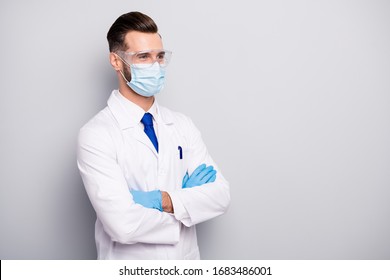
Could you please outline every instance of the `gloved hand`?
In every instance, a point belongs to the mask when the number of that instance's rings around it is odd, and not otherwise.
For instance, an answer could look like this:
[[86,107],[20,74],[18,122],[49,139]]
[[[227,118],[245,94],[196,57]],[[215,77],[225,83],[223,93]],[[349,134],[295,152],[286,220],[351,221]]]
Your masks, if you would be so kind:
[[188,188],[190,188],[208,183],[214,182],[216,178],[216,175],[217,171],[213,169],[213,166],[206,167],[206,164],[200,164],[189,177],[188,172],[187,172],[183,178],[182,187],[183,189]]
[[140,204],[145,207],[148,208],[156,209],[162,212],[163,211],[162,206],[162,197],[161,192],[160,190],[146,191],[147,192],[135,190],[130,191],[133,197],[134,202]]

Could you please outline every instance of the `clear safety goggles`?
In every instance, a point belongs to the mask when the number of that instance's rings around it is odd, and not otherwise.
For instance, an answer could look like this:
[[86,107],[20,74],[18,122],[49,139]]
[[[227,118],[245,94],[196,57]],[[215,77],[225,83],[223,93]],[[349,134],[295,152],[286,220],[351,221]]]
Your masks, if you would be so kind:
[[172,52],[167,50],[161,49],[155,50],[147,50],[136,52],[131,52],[117,51],[116,53],[122,61],[136,68],[147,68],[152,66],[157,61],[161,67],[166,67],[171,59]]

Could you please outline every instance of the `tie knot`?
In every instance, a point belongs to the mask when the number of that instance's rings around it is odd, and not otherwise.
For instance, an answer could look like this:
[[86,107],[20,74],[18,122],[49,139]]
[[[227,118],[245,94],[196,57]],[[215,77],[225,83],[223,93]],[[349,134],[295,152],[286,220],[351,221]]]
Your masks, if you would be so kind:
[[146,126],[153,126],[153,116],[149,113],[145,113],[142,119],[141,120],[142,123]]

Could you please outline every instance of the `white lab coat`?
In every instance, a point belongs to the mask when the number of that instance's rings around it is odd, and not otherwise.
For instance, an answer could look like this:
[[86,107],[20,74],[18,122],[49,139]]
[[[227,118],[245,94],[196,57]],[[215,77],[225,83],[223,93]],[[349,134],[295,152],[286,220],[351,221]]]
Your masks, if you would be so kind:
[[[156,128],[158,132],[159,152],[158,154],[139,123],[144,111],[134,104],[124,104],[123,96],[116,90],[111,94],[106,107],[93,118],[80,130],[78,142],[78,166],[88,195],[97,215],[95,230],[98,259],[199,259],[199,253],[195,225],[225,213],[230,201],[229,185],[208,153],[200,134],[190,119],[182,114],[171,111],[157,104]],[[157,189],[169,192],[174,208],[174,214],[170,214],[153,209],[146,208],[134,202],[130,193],[131,189],[146,191]],[[214,166],[218,173],[215,182],[187,189],[182,189],[182,179],[186,172],[190,174],[202,163]],[[179,145],[182,149],[182,159],[180,159]]]

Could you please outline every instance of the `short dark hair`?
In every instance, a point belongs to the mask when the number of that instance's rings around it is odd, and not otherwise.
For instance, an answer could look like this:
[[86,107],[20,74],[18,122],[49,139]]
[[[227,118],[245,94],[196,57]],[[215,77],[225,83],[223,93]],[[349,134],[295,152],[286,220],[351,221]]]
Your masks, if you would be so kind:
[[120,16],[113,24],[110,28],[107,34],[107,38],[110,52],[114,52],[120,50],[126,50],[128,46],[126,46],[125,42],[125,38],[126,34],[130,31],[137,31],[147,33],[158,33],[158,28],[155,22],[148,16],[142,13],[138,12],[130,12]]

